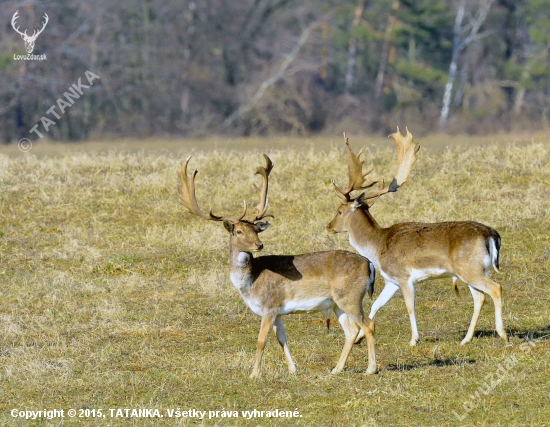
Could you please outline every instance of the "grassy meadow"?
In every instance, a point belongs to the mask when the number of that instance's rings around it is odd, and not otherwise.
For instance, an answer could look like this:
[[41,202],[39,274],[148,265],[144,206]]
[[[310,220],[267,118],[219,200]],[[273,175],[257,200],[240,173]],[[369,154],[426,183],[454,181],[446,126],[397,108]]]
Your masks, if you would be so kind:
[[[546,137],[519,137],[455,138],[444,143],[435,137],[414,139],[422,146],[412,177],[399,192],[382,197],[370,211],[382,226],[403,221],[475,220],[496,228],[502,236],[501,273],[491,276],[503,286],[504,322],[511,338],[508,345],[494,333],[494,307],[489,297],[483,307],[474,341],[461,347],[474,307],[467,285],[460,283],[461,296],[456,297],[449,278],[417,285],[417,319],[422,341],[417,347],[409,348],[410,324],[403,299],[399,292],[376,317],[376,346],[379,374],[366,377],[367,357],[365,343],[354,346],[343,374],[330,375],[344,344],[344,335],[335,318],[328,332],[320,314],[291,315],[284,317],[289,344],[298,372],[289,377],[283,353],[271,334],[259,379],[249,380],[261,320],[247,308],[230,281],[228,269],[228,236],[221,223],[206,221],[185,212],[176,195],[178,164],[193,152],[190,169],[197,169],[197,198],[202,209],[225,215],[240,212],[244,198],[251,207],[259,201],[253,187],[255,166],[263,164],[263,151],[275,162],[268,192],[273,225],[261,235],[265,254],[291,254],[334,249],[352,250],[346,234],[330,235],[324,230],[340,203],[329,185],[333,177],[342,185],[347,181],[344,143],[338,138],[301,141],[280,140],[120,142],[61,145],[38,144],[25,154],[11,146],[0,151],[0,425],[186,425],[451,426],[457,425],[550,426],[550,140]],[[397,153],[391,139],[369,140],[349,135],[352,148],[366,147],[365,167],[374,166],[373,177],[392,178]],[[102,409],[105,417],[24,420],[10,416],[12,410],[56,409]],[[111,417],[109,409],[140,408],[159,409],[165,418]],[[241,411],[298,410],[300,418],[243,418]],[[221,411],[211,419],[167,418],[167,409]],[[222,411],[238,411],[240,419],[222,418]],[[383,281],[378,273],[374,298],[383,289]],[[364,302],[367,314],[372,302],[367,296]]]

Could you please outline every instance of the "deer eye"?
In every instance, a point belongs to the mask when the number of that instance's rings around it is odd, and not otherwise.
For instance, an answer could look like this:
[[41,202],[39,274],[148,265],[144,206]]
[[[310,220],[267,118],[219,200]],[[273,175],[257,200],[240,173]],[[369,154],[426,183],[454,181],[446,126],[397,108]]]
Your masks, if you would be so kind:
[[337,213],[338,215],[342,215],[342,211],[338,211]]
[[243,232],[241,230],[237,230],[236,233],[236,234],[241,235],[243,235]]

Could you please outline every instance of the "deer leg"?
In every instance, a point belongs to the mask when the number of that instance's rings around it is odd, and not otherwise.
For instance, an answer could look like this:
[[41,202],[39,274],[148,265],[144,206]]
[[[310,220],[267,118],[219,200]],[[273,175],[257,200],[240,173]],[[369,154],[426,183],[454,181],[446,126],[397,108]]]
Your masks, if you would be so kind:
[[254,378],[258,375],[261,364],[263,354],[267,341],[270,332],[273,326],[276,316],[272,315],[263,315],[262,318],[260,330],[258,339],[257,348],[257,352],[255,364],[252,372],[249,378]]
[[283,350],[288,367],[289,374],[296,374],[296,368],[290,353],[287,341],[284,325],[281,316],[277,316],[275,320],[274,325],[275,330],[278,341],[281,346]]
[[502,314],[502,294],[500,285],[498,285],[499,289],[500,298],[497,299],[492,297],[494,302],[495,308],[495,324],[496,330],[500,337],[508,342],[509,340],[508,336],[505,330],[503,325]]
[[377,312],[386,305],[389,301],[395,294],[399,288],[397,284],[390,282],[387,279],[385,282],[385,286],[380,294],[371,307],[371,311],[368,317],[373,320]]
[[493,281],[486,277],[486,282],[491,285],[487,287],[490,289],[489,294],[493,300],[495,308],[495,322],[496,330],[500,337],[507,341],[508,341],[508,337],[503,325],[502,314],[502,287],[497,283]]
[[414,286],[413,282],[409,279],[405,286],[401,286],[402,291],[407,309],[409,314],[412,332],[412,337],[410,343],[411,347],[417,345],[420,339],[417,327],[415,312],[415,293]]
[[508,341],[508,337],[503,325],[502,314],[502,286],[485,276],[483,276],[474,281],[465,281],[470,285],[479,291],[485,292],[490,295],[493,300],[495,308],[495,322],[496,330],[500,337]]
[[375,352],[374,339],[374,335],[375,325],[372,319],[368,318],[365,322],[360,323],[362,330],[365,332],[367,344],[367,350],[369,363],[368,368],[366,372],[367,375],[375,374],[377,372],[377,368]]
[[473,286],[469,285],[469,288],[473,298],[474,302],[474,310],[470,325],[467,333],[464,339],[462,340],[461,345],[464,345],[470,342],[473,338],[475,330],[476,325],[478,321],[481,309],[485,301],[485,295],[483,292],[476,289]]
[[365,374],[369,375],[377,373],[377,368],[375,352],[374,339],[374,335],[375,325],[373,320],[369,318],[365,318],[362,314],[353,316],[355,315],[348,314],[349,318],[355,322],[360,326],[364,333],[366,338],[368,358],[369,362],[367,370]]
[[359,331],[357,325],[348,317],[344,311],[339,308],[336,308],[335,312],[342,327],[344,331],[345,335],[345,344],[337,364],[331,373],[334,374],[338,373],[342,371],[344,367],[354,342]]
[[[369,316],[369,318],[374,320],[376,313],[384,306],[385,306],[394,295],[399,288],[399,286],[393,283],[386,280],[385,286],[380,294],[373,304]],[[365,336],[363,329],[361,329],[354,343],[359,343]]]

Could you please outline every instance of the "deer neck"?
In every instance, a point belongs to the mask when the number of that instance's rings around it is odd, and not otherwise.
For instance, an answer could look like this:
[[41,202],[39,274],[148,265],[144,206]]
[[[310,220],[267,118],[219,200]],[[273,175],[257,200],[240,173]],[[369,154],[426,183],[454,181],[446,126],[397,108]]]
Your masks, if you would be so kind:
[[230,250],[230,277],[233,284],[244,298],[250,293],[250,289],[253,283],[252,265],[254,260],[252,253],[244,251],[240,251],[231,247]]
[[380,267],[379,258],[379,250],[387,230],[378,224],[367,209],[357,209],[348,227],[349,239],[351,245],[363,256],[367,258],[378,268]]

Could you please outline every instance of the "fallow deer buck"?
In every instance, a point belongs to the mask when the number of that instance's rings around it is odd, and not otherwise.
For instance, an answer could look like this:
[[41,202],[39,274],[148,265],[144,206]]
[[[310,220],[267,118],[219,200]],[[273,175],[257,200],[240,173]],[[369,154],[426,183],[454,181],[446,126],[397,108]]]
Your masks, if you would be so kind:
[[268,228],[270,223],[261,220],[274,215],[266,214],[268,202],[268,178],[273,165],[270,159],[265,155],[267,167],[258,167],[256,171],[263,179],[261,189],[255,186],[260,193],[261,200],[256,207],[258,213],[250,222],[244,219],[247,209],[245,200],[243,213],[239,216],[217,216],[212,213],[206,214],[199,208],[195,193],[195,178],[197,171],[188,177],[187,168],[191,156],[182,164],[178,191],[182,203],[191,213],[204,219],[223,222],[225,228],[230,234],[230,277],[233,284],[249,308],[256,314],[262,317],[257,347],[257,354],[251,378],[256,377],[259,373],[263,352],[270,332],[273,327],[278,340],[283,349],[290,374],[294,374],[296,369],[288,347],[282,316],[286,314],[322,311],[328,317],[333,310],[342,325],[346,338],[343,350],[333,373],[342,371],[360,327],[366,337],[369,363],[366,373],[373,374],[377,371],[374,344],[374,322],[364,316],[362,301],[367,291],[372,295],[375,270],[371,263],[363,257],[346,251],[331,251],[297,255],[276,255],[253,257],[253,253],[264,248],[257,234]]
[[348,152],[348,166],[349,184],[344,191],[332,181],[335,193],[344,201],[327,227],[330,232],[348,232],[350,244],[362,255],[368,258],[381,273],[385,281],[385,287],[372,306],[369,317],[374,320],[374,316],[393,296],[398,289],[402,291],[410,319],[412,331],[411,347],[416,345],[419,340],[415,314],[415,283],[425,280],[442,277],[452,277],[455,288],[457,278],[468,284],[474,300],[474,311],[468,331],[461,344],[469,343],[472,339],[481,308],[485,300],[485,293],[489,294],[494,302],[497,333],[503,338],[507,339],[502,320],[501,286],[487,276],[491,267],[499,272],[499,254],[501,239],[497,231],[485,225],[472,221],[456,221],[433,223],[408,222],[395,224],[387,228],[380,226],[368,210],[380,196],[398,190],[409,177],[419,148],[408,129],[404,136],[397,127],[397,132],[390,135],[394,140],[398,149],[396,176],[389,186],[380,190],[368,195],[363,192],[353,199],[349,194],[355,190],[363,190],[373,186],[376,182],[363,186],[366,177],[372,170],[365,174],[362,169],[361,150],[358,155],[354,154],[344,134]]

